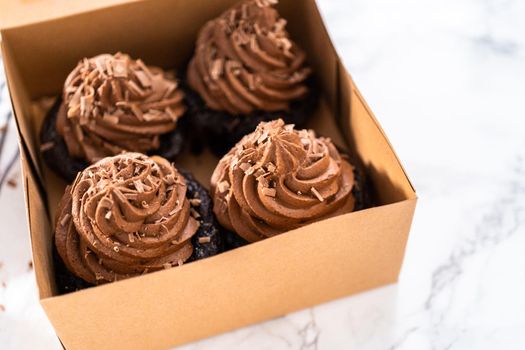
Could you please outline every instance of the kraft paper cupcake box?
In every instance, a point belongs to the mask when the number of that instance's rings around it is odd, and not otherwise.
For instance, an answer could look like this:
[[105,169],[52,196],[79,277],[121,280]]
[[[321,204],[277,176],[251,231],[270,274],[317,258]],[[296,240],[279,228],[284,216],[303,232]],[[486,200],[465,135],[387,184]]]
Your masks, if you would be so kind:
[[[210,258],[171,269],[57,297],[52,262],[52,218],[65,185],[45,167],[39,153],[38,131],[43,117],[33,103],[40,98],[58,94],[65,77],[80,58],[106,52],[123,51],[158,66],[182,68],[191,55],[197,32],[203,24],[233,4],[235,0],[161,0],[140,2],[130,2],[21,26],[2,29],[2,50],[13,107],[19,130],[25,193],[34,264],[41,304],[66,349],[161,349],[206,337],[372,288],[397,282],[417,198],[415,191],[381,128],[334,50],[314,0],[281,0],[278,9],[287,20],[291,35],[305,50],[318,79],[323,100],[310,125],[320,134],[331,137],[338,145],[357,154],[365,166],[376,193],[377,207],[332,218]],[[206,184],[217,159],[205,155],[197,159],[188,156],[180,161]]]

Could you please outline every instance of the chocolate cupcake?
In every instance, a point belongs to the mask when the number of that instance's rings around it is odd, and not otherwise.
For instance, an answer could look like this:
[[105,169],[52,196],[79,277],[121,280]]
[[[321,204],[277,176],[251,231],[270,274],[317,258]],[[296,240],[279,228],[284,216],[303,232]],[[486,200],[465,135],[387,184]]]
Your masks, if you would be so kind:
[[103,159],[80,172],[72,185],[67,187],[58,208],[55,225],[56,266],[57,284],[61,292],[73,291],[84,287],[111,282],[175,266],[214,255],[222,251],[222,241],[212,213],[211,201],[205,189],[190,176],[185,177],[165,159],[158,156],[149,157],[138,153],[125,153]]
[[286,29],[286,20],[280,17],[276,9],[271,6],[278,1],[262,0],[246,0],[229,9],[217,18],[206,23],[199,33],[194,54],[190,62],[186,73],[188,113],[191,117],[191,121],[198,133],[205,138],[214,153],[222,155],[246,134],[254,131],[259,122],[282,118],[285,122],[303,126],[316,101],[311,76],[311,69],[307,66],[305,52],[291,40]]
[[184,122],[181,118],[185,112],[184,95],[173,75],[156,67],[147,66],[140,60],[133,60],[127,54],[118,53],[114,55],[105,54],[83,59],[68,76],[64,84],[62,97],[58,99],[45,118],[40,134],[42,154],[49,167],[65,179],[72,181],[80,170],[102,158],[128,151],[159,154],[165,158],[172,159],[180,152],[183,144]]
[[313,222],[361,209],[365,206],[362,181],[363,177],[349,161],[347,157],[339,152],[329,138],[317,137],[312,130],[297,130],[291,125],[285,125],[283,120],[260,123],[255,132],[245,136],[234,148],[221,159],[213,173],[211,181],[211,191],[214,212],[219,222],[227,231],[229,245],[234,247],[268,238]]

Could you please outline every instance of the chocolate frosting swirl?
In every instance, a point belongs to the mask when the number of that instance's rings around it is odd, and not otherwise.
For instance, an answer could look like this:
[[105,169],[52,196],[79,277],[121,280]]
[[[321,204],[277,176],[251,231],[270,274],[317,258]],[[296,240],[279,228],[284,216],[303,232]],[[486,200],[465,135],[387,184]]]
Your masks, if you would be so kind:
[[199,33],[195,53],[188,67],[187,76],[190,87],[199,93],[209,108],[220,111],[226,111],[232,115],[248,114],[256,110],[270,111],[289,110],[291,101],[303,98],[308,91],[305,81],[312,71],[305,64],[305,53],[291,40],[285,28],[286,22],[272,6],[278,1],[270,0],[248,0],[240,3],[224,12],[221,16],[206,23]]
[[175,167],[163,158],[156,156],[150,157],[137,153],[125,153],[116,156],[105,158],[83,170],[72,185],[67,187],[60,203],[56,218],[55,241],[58,252],[68,269],[89,283],[98,284],[114,281],[181,264],[192,255],[193,247],[190,239],[197,231],[199,224],[190,214],[190,205],[186,195],[187,187],[183,176],[179,174]]
[[64,139],[68,150],[72,156],[92,163],[104,157],[118,154],[124,151],[146,152],[160,147],[159,136],[175,129],[177,121],[185,111],[182,92],[173,76],[156,67],[147,66],[140,60],[133,60],[127,54],[118,53],[114,55],[103,54],[87,59],[83,59],[69,75],[64,83],[63,101],[57,116],[57,130]]
[[227,154],[221,159],[213,173],[211,181],[211,191],[214,203],[214,211],[220,223],[226,228],[235,232],[248,241],[252,242],[267,238],[312,222],[353,211],[355,201],[351,191],[354,185],[353,166],[342,157],[330,139],[321,137],[317,138],[312,130],[295,130],[292,125],[287,125],[280,119],[271,122],[261,123],[254,132],[246,136]]

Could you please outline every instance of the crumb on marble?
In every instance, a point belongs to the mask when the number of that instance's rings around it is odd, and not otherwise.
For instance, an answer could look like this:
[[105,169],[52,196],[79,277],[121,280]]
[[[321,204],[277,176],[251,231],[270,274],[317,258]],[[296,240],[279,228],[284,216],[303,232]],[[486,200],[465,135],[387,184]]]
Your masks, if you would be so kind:
[[17,183],[18,183],[16,178],[13,177],[9,179],[8,178],[7,185],[13,188],[16,188],[17,187]]

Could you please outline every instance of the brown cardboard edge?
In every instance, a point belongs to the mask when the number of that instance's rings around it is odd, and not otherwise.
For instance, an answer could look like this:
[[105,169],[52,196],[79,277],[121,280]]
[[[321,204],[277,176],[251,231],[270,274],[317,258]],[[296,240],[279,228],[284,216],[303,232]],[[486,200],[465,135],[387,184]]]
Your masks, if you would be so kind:
[[[4,66],[4,71],[6,78],[6,85],[8,89],[13,115],[17,129],[18,141],[19,147],[25,156],[28,162],[28,170],[36,180],[41,196],[45,194],[42,178],[42,174],[39,167],[37,155],[32,153],[28,144],[28,140],[26,140],[26,132],[23,131],[23,127],[20,123],[18,116],[18,114],[21,110],[22,101],[20,101],[18,96],[14,91],[11,81],[15,80],[14,74],[14,70],[9,59],[8,44],[8,40],[2,40],[0,44],[2,55],[4,58],[3,62]],[[1,30],[0,34],[4,34]]]
[[[6,83],[10,96],[10,100],[12,108],[13,118],[14,118],[17,132],[17,141],[20,152],[21,175],[22,177],[24,201],[26,213],[26,222],[31,248],[31,257],[35,274],[37,292],[40,300],[41,299],[52,293],[48,283],[45,283],[45,274],[42,267],[44,266],[35,252],[35,246],[33,232],[31,204],[34,203],[30,194],[33,192],[40,197],[39,200],[43,203],[45,197],[43,187],[35,165],[30,154],[28,146],[21,131],[19,120],[16,113],[15,102],[13,101],[12,88],[10,83],[11,78],[8,72],[8,67],[9,63],[4,61],[4,68],[6,76]],[[5,56],[5,46],[4,42],[0,42],[0,47],[4,58]]]
[[49,1],[38,1],[40,2],[18,0],[10,1],[0,3],[0,13],[7,15],[0,16],[0,30],[9,29],[63,17],[74,15],[78,13],[107,8],[113,6],[117,6],[123,3],[134,1],[144,1],[142,0],[101,0],[79,1],[54,1],[54,4],[49,4]]
[[403,172],[407,181],[411,187],[414,194],[413,198],[417,198],[417,193],[415,188],[398,155],[391,143],[388,137],[382,127],[377,118],[359,90],[352,77],[346,70],[345,65],[341,65],[347,75],[353,89],[357,95],[361,102],[367,110],[370,117],[375,124],[378,130],[382,133],[384,138],[388,144],[396,159],[399,166]]
[[[372,134],[379,134],[379,138],[375,137],[375,142],[384,143],[388,152],[376,155],[376,158],[380,156],[384,162],[394,166],[388,168],[388,179],[391,183],[392,190],[388,197],[387,203],[391,203],[406,199],[417,198],[416,192],[402,164],[391,143],[379,122],[361,94],[352,78],[338,56],[337,61],[337,85],[336,106],[335,116],[347,143],[351,149],[355,149],[360,153],[357,140],[361,134],[361,144],[366,144],[366,148],[377,148],[376,144],[370,142],[367,137],[363,137],[360,131],[352,131],[356,124],[360,126],[357,130],[362,130],[368,122],[368,128]],[[374,176],[373,172],[376,172],[387,169],[374,169],[373,164],[366,164],[360,157],[360,162],[366,166],[372,166],[367,175]],[[367,116],[363,120],[362,116],[363,114]],[[398,180],[393,183],[392,178]],[[352,139],[349,135],[353,135]]]
[[[315,0],[313,9],[315,17],[315,20],[322,32],[322,36],[327,38],[330,47],[335,56],[330,58],[335,60],[335,72],[334,86],[331,91],[327,91],[328,95],[334,96],[327,96],[327,101],[336,119],[336,122],[343,128],[348,127],[346,114],[350,113],[352,109],[351,102],[351,95],[343,96],[341,92],[346,90],[342,86],[344,78],[349,85],[349,93],[354,91],[364,106],[369,116],[374,123],[376,127],[381,133],[388,145],[390,150],[393,154],[403,174],[413,193],[406,198],[417,198],[416,190],[392,145],[390,141],[372,110],[362,95],[351,75],[343,64],[338,52],[334,45],[321,13],[317,4],[318,0]],[[343,132],[342,135],[348,146],[352,143],[346,136],[350,132]],[[346,101],[347,97],[350,100]]]
[[[343,215],[312,224],[308,230],[298,229],[276,237],[178,268],[158,272],[61,296],[55,296],[41,300],[42,305],[66,347],[74,344],[89,343],[82,348],[108,348],[106,339],[116,331],[103,326],[104,332],[99,339],[82,339],[84,329],[71,324],[81,322],[73,319],[78,311],[88,319],[95,317],[91,309],[103,303],[102,310],[119,319],[126,313],[127,300],[141,300],[137,297],[147,287],[149,295],[163,295],[164,286],[180,286],[178,294],[136,304],[137,308],[159,315],[165,309],[187,315],[190,310],[197,310],[197,316],[187,317],[178,317],[171,315],[162,321],[146,313],[142,315],[151,326],[166,327],[163,331],[180,331],[183,335],[174,333],[167,337],[157,338],[151,348],[158,349],[179,345],[263,321],[278,316],[396,282],[398,279],[417,199],[408,200]],[[339,241],[327,240],[316,233],[329,227],[333,228],[331,234],[341,238],[351,233],[362,237],[357,239],[365,248],[382,247],[380,251],[388,256],[375,256],[370,252],[354,246],[357,259],[343,248],[336,253],[322,249],[321,258],[322,263],[316,268],[316,263],[308,263],[309,267],[319,270],[297,275],[302,266],[296,261],[302,258],[304,251],[291,257],[287,267],[274,262],[264,266],[271,271],[261,276],[260,272],[251,273],[251,268],[255,266],[253,257],[261,256],[253,251],[273,252],[269,247],[277,248],[277,256],[304,245],[303,236],[330,247],[337,249]],[[368,222],[371,217],[386,217],[379,227],[395,227],[390,236],[384,238],[388,242],[384,247],[376,226],[371,242],[362,239],[369,234],[355,229],[349,232],[338,221]],[[201,291],[201,297],[209,298],[214,295],[211,291],[223,290],[227,286],[231,288],[230,293],[223,292],[215,299],[216,305],[204,306],[198,298],[188,297],[189,290],[195,288]],[[266,308],[252,302],[250,289],[266,288],[271,289],[263,294],[271,297],[262,303]],[[278,275],[294,278],[299,281],[288,281],[284,289],[271,277]],[[129,344],[131,349],[140,349],[154,341],[145,335],[144,344]],[[226,274],[217,279],[210,274],[212,265]],[[343,267],[331,269],[325,260],[340,262]],[[231,305],[238,305],[236,310],[229,309],[224,317],[220,311]],[[195,326],[195,322],[200,322],[207,319],[207,325],[202,327]],[[243,276],[241,288],[238,283],[231,284],[239,276]],[[230,265],[234,261],[245,261],[246,268],[240,264]],[[315,244],[304,250],[311,252],[317,248]],[[130,318],[137,319],[137,313],[132,309]],[[120,304],[110,303],[109,300],[125,300]],[[182,283],[191,277],[192,285]],[[372,275],[363,274],[363,270],[371,270]],[[349,261],[362,262],[349,266]],[[225,266],[232,267],[235,271],[225,270]],[[187,302],[183,303],[177,302],[179,297]],[[363,264],[361,258],[371,264]],[[353,256],[350,260],[342,256]],[[321,272],[319,266],[327,268]],[[387,264],[392,259],[393,265]],[[206,309],[201,311],[199,305]]]

